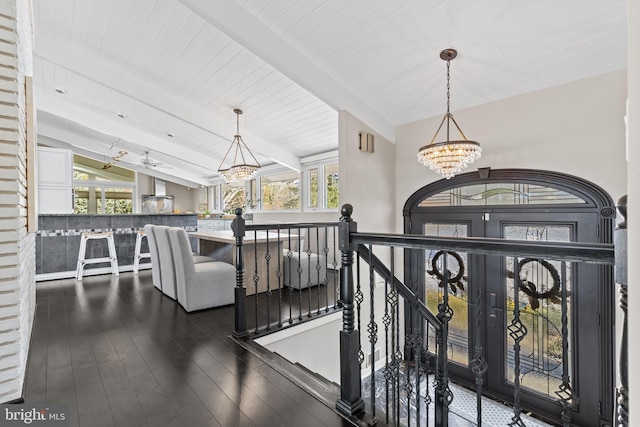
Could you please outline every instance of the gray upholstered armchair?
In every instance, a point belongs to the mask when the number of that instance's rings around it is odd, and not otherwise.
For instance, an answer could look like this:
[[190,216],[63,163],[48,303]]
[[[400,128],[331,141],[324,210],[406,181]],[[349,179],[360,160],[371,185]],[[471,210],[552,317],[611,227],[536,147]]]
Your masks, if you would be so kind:
[[303,289],[308,287],[326,283],[327,273],[326,259],[324,255],[312,252],[314,245],[309,245],[304,240],[306,229],[299,229],[299,238],[291,248],[285,248],[283,251],[283,269],[284,285],[296,289]]
[[155,236],[155,226],[151,224],[146,224],[144,227],[147,237],[148,244],[151,257],[152,275],[152,282],[154,286],[160,290],[162,290],[161,276],[159,255],[157,243]]
[[234,294],[236,270],[234,266],[225,262],[217,261],[195,264],[187,234],[183,228],[170,228],[169,233],[175,266],[177,293],[177,300],[187,312],[214,307],[232,304],[234,303]]

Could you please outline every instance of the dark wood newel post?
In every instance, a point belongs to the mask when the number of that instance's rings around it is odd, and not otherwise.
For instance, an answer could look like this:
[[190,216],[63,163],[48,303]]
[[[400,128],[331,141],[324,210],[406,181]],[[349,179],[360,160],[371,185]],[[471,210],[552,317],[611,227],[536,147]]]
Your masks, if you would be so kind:
[[341,252],[340,287],[340,297],[343,307],[343,328],[340,332],[340,398],[336,404],[337,410],[348,416],[356,416],[364,412],[364,402],[361,396],[360,365],[358,360],[359,340],[359,332],[355,327],[354,295],[353,253],[355,249],[351,243],[350,234],[357,231],[357,224],[351,218],[353,207],[349,204],[344,204],[341,210],[342,215],[339,226],[339,248]]
[[242,215],[243,211],[240,207],[235,210],[236,218],[232,221],[231,228],[236,239],[236,276],[235,299],[235,327],[232,335],[237,338],[243,338],[248,336],[246,324],[246,295],[244,263],[243,245],[243,241],[245,234],[245,221]]
[[617,414],[617,418],[616,425],[627,427],[629,418],[628,387],[628,369],[627,324],[627,226],[626,217],[627,219],[627,196],[625,195],[618,200],[617,209],[623,220],[618,224],[614,233],[615,255],[615,282],[620,285],[620,306],[623,312],[621,348],[619,352],[619,363],[620,385],[618,389]]

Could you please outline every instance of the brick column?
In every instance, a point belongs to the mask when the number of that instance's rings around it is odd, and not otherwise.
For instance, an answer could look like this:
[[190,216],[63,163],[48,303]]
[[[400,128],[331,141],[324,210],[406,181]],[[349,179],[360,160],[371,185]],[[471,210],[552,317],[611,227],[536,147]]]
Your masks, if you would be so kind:
[[25,77],[32,75],[32,47],[33,33],[31,17],[31,3],[27,0],[0,1],[0,256],[0,325],[0,359],[4,361],[0,366],[0,402],[21,401],[25,379],[25,373],[35,306],[35,233],[27,232],[27,201],[28,197],[27,168],[35,168],[35,164],[27,162],[27,127]]

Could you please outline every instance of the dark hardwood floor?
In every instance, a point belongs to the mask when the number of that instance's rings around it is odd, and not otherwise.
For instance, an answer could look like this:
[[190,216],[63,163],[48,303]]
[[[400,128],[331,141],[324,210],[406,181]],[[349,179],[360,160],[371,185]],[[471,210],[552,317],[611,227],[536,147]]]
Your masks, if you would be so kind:
[[72,426],[189,426],[348,426],[352,425],[229,338],[233,327],[233,310],[231,306],[188,314],[176,303],[152,286],[150,270],[142,270],[138,276],[123,272],[119,278],[109,275],[85,277],[81,283],[73,279],[37,283],[37,307],[25,389],[25,403],[59,403],[68,405]]

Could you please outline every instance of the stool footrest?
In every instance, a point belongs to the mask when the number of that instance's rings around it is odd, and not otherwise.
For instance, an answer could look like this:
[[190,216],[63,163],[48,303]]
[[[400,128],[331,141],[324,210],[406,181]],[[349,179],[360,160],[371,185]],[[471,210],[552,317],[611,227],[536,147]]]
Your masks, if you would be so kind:
[[88,264],[101,263],[110,262],[114,259],[110,257],[104,257],[102,258],[93,258],[82,260],[80,261],[84,264]]
[[[106,232],[102,233],[83,233],[81,237],[76,272],[76,280],[82,280],[83,271],[85,266],[89,264],[106,263],[110,263],[112,272],[115,276],[119,276],[119,270],[115,246],[113,234],[112,232]],[[86,258],[87,244],[88,240],[96,240],[99,239],[106,239],[109,253],[109,257],[91,258]]]

